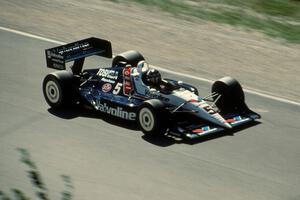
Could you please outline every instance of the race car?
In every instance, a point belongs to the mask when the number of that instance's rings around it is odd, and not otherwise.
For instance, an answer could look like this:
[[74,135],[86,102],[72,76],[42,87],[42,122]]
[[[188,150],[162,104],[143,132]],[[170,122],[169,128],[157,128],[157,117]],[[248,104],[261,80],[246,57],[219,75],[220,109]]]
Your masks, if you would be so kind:
[[[213,83],[211,90],[211,94],[204,96],[199,96],[198,91],[196,87],[184,82],[166,78],[162,78],[158,70],[151,68],[140,53],[132,50],[113,56],[112,51],[111,42],[106,40],[93,37],[48,49],[45,50],[47,67],[58,70],[47,75],[43,81],[43,93],[46,101],[53,110],[72,105],[84,105],[86,108],[91,109],[119,118],[137,123],[140,128],[145,135],[155,136],[170,135],[190,139],[198,138],[203,136],[230,129],[250,122],[260,118],[260,115],[249,109],[245,102],[244,92],[239,82],[232,78],[228,77],[221,78]],[[92,55],[96,55],[112,59],[112,66],[101,68],[83,69],[85,58]],[[73,64],[67,70],[66,63],[73,61]]]

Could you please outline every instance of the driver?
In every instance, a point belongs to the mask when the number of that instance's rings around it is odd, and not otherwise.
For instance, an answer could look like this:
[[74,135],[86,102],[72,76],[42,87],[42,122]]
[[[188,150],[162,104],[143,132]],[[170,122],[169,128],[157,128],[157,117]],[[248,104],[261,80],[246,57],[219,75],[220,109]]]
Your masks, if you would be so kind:
[[[155,69],[149,67],[145,61],[140,61],[137,66],[137,67],[139,71],[140,77],[144,86],[148,86],[161,92],[167,93],[171,92],[175,88],[172,84],[165,80],[163,80],[159,71]],[[139,82],[135,80],[135,85],[137,92],[138,93],[142,94],[145,90],[140,84],[136,84]]]
[[144,83],[149,86],[155,88],[160,88],[160,86],[162,82],[161,74],[160,74],[158,70],[154,69],[150,69],[144,74],[143,81]]
[[159,71],[155,69],[150,69],[145,73],[143,81],[147,85],[151,87],[149,88],[153,88],[163,93],[169,93],[175,89],[176,89],[176,86],[175,86],[171,83],[161,78],[161,75]]

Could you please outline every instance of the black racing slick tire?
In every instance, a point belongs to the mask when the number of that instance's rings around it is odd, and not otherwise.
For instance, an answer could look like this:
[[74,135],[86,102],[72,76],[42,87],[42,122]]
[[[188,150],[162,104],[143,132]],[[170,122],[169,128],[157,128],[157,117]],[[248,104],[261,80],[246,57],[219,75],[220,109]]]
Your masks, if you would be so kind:
[[144,102],[140,105],[137,118],[139,126],[143,133],[148,136],[161,136],[165,134],[167,130],[167,120],[168,118],[166,113],[164,103],[159,100],[155,99],[151,99]]
[[43,93],[46,101],[50,107],[55,108],[60,108],[68,106],[74,105],[76,101],[76,96],[74,86],[75,82],[76,82],[74,77],[72,73],[68,71],[64,70],[60,71],[48,74],[44,79],[43,82]]
[[[245,103],[245,96],[242,87],[238,81],[230,77],[224,77],[214,82],[212,86],[212,93],[217,93],[221,95],[221,97],[217,100],[216,105],[220,110],[220,111],[224,113],[231,112],[239,112],[244,110],[248,108],[247,107]],[[217,96],[216,97],[215,95],[214,100],[216,100]]]
[[115,56],[112,62],[112,67],[122,66],[128,64],[129,64],[134,67],[136,67],[139,62],[143,60],[145,60],[142,54],[137,51],[133,50],[130,50],[117,55],[118,56]]

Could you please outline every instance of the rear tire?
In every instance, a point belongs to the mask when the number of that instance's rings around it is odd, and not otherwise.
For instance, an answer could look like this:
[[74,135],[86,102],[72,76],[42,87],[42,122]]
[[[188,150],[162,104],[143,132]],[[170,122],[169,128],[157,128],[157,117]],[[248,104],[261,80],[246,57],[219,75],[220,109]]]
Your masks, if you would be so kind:
[[71,105],[74,105],[77,99],[75,89],[74,90],[75,79],[72,73],[64,70],[65,71],[59,71],[52,73],[48,74],[44,79],[43,82],[43,93],[46,101],[50,107],[55,108],[60,108]]
[[[216,105],[220,110],[222,112],[236,112],[245,111],[245,109],[248,109],[245,103],[245,98],[243,90],[241,86],[238,81],[230,77],[224,77],[214,82],[212,86],[212,93],[217,93],[221,95],[221,96],[216,103]],[[214,101],[216,98],[218,97],[214,97]]]
[[114,58],[112,62],[112,67],[120,66],[124,66],[125,67],[124,65],[129,64],[134,67],[136,67],[139,62],[143,60],[145,60],[142,54],[137,51],[131,50],[129,51],[124,52],[120,54],[119,54],[115,57]]
[[144,134],[150,136],[161,136],[165,134],[167,129],[167,117],[164,104],[159,100],[155,99],[151,99],[153,100],[148,100],[142,103],[138,111],[138,118],[137,118],[139,126]]

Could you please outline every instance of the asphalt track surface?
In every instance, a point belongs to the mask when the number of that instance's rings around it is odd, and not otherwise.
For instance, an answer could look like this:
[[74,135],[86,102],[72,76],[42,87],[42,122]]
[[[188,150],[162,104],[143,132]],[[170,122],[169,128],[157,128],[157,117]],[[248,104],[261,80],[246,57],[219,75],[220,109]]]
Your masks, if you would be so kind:
[[[33,187],[27,173],[28,167],[20,161],[20,153],[16,150],[23,147],[30,153],[48,189],[47,193],[50,199],[61,199],[61,192],[65,189],[60,175],[66,175],[71,178],[73,186],[71,191],[72,199],[185,199],[254,199],[293,200],[300,199],[300,124],[300,107],[251,94],[246,94],[247,104],[262,115],[262,119],[248,127],[236,131],[198,140],[192,143],[176,141],[170,138],[159,140],[144,137],[135,125],[100,115],[90,114],[80,110],[68,110],[57,112],[50,109],[44,100],[41,88],[41,83],[45,75],[51,71],[45,67],[44,49],[55,46],[55,44],[6,32],[0,31],[0,165],[0,190],[13,198],[11,189],[15,188],[21,190],[29,197],[33,199],[39,199],[34,195],[37,189]],[[198,86],[199,92],[204,95],[209,92],[210,84],[164,73],[164,76],[183,80]],[[102,62],[100,58],[97,65],[104,67],[109,64]]]

